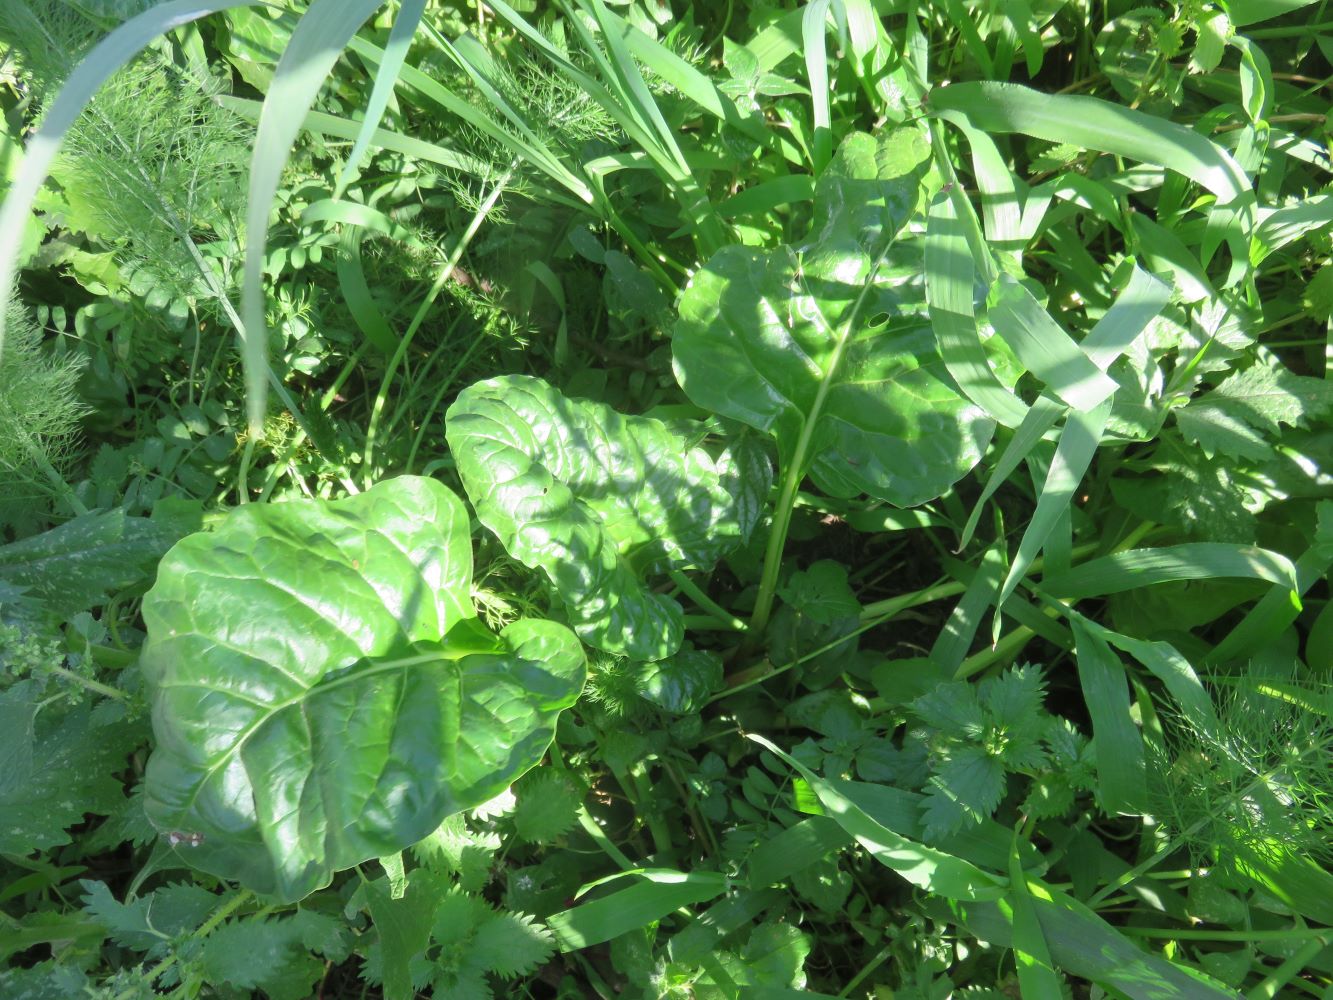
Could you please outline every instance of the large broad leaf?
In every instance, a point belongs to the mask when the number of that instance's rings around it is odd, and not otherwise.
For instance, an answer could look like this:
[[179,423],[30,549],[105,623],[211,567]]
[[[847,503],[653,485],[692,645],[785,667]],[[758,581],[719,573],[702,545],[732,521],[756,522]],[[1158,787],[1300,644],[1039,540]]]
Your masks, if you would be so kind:
[[546,574],[585,643],[648,662],[669,656],[679,648],[683,633],[681,608],[672,598],[652,592],[642,579],[648,573],[687,567],[707,567],[741,541],[743,511],[736,502],[738,466],[728,458],[716,462],[674,428],[656,419],[623,415],[600,403],[569,400],[541,379],[507,375],[475,384],[462,392],[447,414],[447,436],[461,479],[482,523],[496,534],[513,558]]
[[466,511],[456,495],[432,480],[404,476],[349,499],[249,506],[233,510],[215,533],[188,536],[167,554],[142,609],[148,631],[141,666],[151,687],[157,747],[148,764],[146,810],[191,865],[292,902],[327,884],[337,870],[403,849],[428,835],[447,815],[482,803],[539,760],[552,739],[557,715],[575,701],[585,680],[585,658],[574,634],[552,622],[519,621],[494,637],[475,620],[470,599],[472,563]]
[[940,359],[923,306],[920,254],[911,243],[894,242],[931,187],[930,150],[924,129],[914,127],[848,137],[816,185],[815,225],[806,246],[765,249],[732,245],[716,253],[685,289],[673,338],[675,370],[685,393],[699,405],[774,435],[785,470],[811,475],[822,490],[839,497],[865,493],[903,507],[939,496],[978,461],[994,425],[978,407],[959,396]]

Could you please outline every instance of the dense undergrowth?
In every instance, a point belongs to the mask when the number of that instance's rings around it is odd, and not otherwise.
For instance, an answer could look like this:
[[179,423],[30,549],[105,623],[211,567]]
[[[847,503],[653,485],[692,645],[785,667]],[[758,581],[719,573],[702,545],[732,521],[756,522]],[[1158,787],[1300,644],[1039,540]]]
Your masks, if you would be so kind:
[[545,998],[1333,997],[1333,602],[1333,252],[1329,146],[1333,11],[1303,0],[1163,4],[958,0],[392,2],[154,3],[149,0],[10,0],[0,6],[0,287],[13,283],[0,342],[0,998]]

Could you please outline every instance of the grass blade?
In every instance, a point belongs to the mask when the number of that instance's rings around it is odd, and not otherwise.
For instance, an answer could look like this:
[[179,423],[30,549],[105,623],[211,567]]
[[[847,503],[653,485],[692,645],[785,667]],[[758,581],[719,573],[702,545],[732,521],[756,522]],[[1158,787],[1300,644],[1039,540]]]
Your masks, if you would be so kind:
[[251,435],[261,436],[266,401],[267,345],[263,275],[269,216],[291,150],[319,91],[349,41],[368,17],[383,4],[383,0],[317,0],[300,19],[280,60],[261,112],[251,163],[246,229],[246,242],[242,294],[243,345],[248,417]]
[[1098,771],[1098,791],[1102,806],[1107,812],[1131,815],[1142,813],[1148,806],[1145,758],[1142,736],[1132,717],[1127,680],[1123,664],[1107,642],[1087,627],[1078,616],[1069,620],[1076,644],[1076,660],[1083,697],[1091,718]]
[[767,740],[755,734],[747,734],[749,739],[763,746],[798,772],[815,792],[828,815],[878,860],[917,886],[950,899],[974,900],[995,899],[1004,892],[1001,881],[966,860],[908,839],[879,823],[833,786]]
[[1016,835],[1010,858],[1010,893],[1006,902],[1010,910],[1013,929],[1012,943],[1022,1000],[1062,1000],[1061,980],[1054,968],[1044,931],[1038,918],[1032,891],[1024,874],[1018,849],[1018,839]]
[[1025,367],[1047,385],[1050,391],[1075,410],[1089,411],[1098,407],[1119,388],[1080,348],[1054,320],[1029,291],[1011,275],[1003,274],[991,289],[989,316],[997,332],[1013,350]]
[[821,174],[832,158],[832,138],[826,44],[826,23],[830,0],[812,0],[802,11],[802,34],[805,62],[811,95],[813,124],[813,168],[816,175]]
[[221,10],[258,5],[259,0],[218,0],[212,3],[195,0],[176,0],[158,5],[123,23],[95,45],[75,68],[48,109],[39,128],[28,141],[22,162],[0,210],[0,354],[4,349],[6,323],[9,310],[3,307],[15,283],[17,264],[29,214],[69,129],[104,82],[161,35]]
[[996,600],[998,629],[998,612],[1023,578],[1060,518],[1067,512],[1075,491],[1091,463],[1109,418],[1111,407],[1109,399],[1090,412],[1071,411],[1067,418],[1034,511]]
[[1072,611],[1065,611],[1071,622],[1077,620],[1084,629],[1133,657],[1162,682],[1188,719],[1202,732],[1216,734],[1219,730],[1219,722],[1211,699],[1190,663],[1169,642],[1153,642],[1129,637],[1105,628]]
[[926,295],[932,324],[944,364],[965,395],[984,409],[994,419],[1005,426],[1019,427],[1027,417],[1028,408],[995,376],[978,333],[973,297],[976,269],[955,199],[962,195],[955,189],[939,196],[930,209],[925,246]]
[[385,56],[379,65],[361,129],[335,186],[334,199],[340,198],[359,170],[360,163],[372,141],[389,101],[426,6],[426,0],[402,0],[385,48]]
[[721,894],[728,887],[725,876],[712,872],[675,873],[658,871],[644,874],[646,880],[603,897],[552,915],[545,922],[555,936],[562,951],[569,952],[596,945],[620,936],[628,929],[638,927],[660,919],[685,906],[705,902]]
[[965,115],[973,126],[988,132],[1021,133],[1036,138],[1116,155],[1177,171],[1214,193],[1222,204],[1245,199],[1250,193],[1250,182],[1233,157],[1219,146],[1185,126],[1092,97],[1042,93],[1020,85],[987,81],[958,83],[929,92],[930,110],[953,110]]
[[1027,414],[1012,436],[999,460],[993,468],[965,526],[958,547],[960,551],[969,544],[973,536],[985,504],[1012,474],[1066,410],[1064,406],[1046,396],[1039,396],[1029,409]]
[[[1292,592],[1282,585],[1276,585],[1262,597],[1246,615],[1207,655],[1206,660],[1211,663],[1221,663],[1255,654],[1266,644],[1273,641],[1296,620],[1302,610],[1299,601],[1292,601]],[[1319,527],[1313,544],[1295,562],[1296,592],[1301,596],[1323,579],[1333,564],[1333,502],[1324,501],[1319,508]]]
[[[452,170],[481,177],[489,176],[490,165],[465,153],[381,128],[372,133],[369,144],[371,148],[397,152],[409,157],[440,165]],[[360,123],[331,114],[312,110],[307,115],[303,126],[304,130],[316,135],[355,141],[361,130]],[[217,100],[222,106],[251,121],[257,122],[262,108],[262,102],[222,94]],[[577,207],[581,203],[569,202],[570,207]],[[544,192],[544,197],[552,197],[552,193]]]
[[1132,271],[1130,279],[1113,304],[1086,336],[1079,347],[1103,371],[1130,348],[1147,327],[1161,312],[1170,300],[1171,287],[1136,265]]
[[1003,568],[1003,546],[997,543],[986,550],[966,590],[944,624],[929,652],[929,659],[951,674],[957,670],[966,657],[984,615],[1002,578]]
[[826,816],[808,817],[760,844],[748,858],[749,884],[752,889],[761,889],[787,879],[834,852],[850,845],[854,840],[838,823]]
[[1118,593],[1164,582],[1224,577],[1260,580],[1282,585],[1294,593],[1299,590],[1295,566],[1287,557],[1270,550],[1238,544],[1201,542],[1121,552],[1089,561],[1063,574],[1048,576],[1043,580],[1043,589],[1050,594],[1073,600]]

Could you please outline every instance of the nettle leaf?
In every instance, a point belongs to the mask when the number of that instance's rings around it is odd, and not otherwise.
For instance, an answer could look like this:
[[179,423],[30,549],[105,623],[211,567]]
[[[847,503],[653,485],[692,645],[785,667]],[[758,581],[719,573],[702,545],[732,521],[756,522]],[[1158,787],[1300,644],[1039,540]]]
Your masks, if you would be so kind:
[[475,619],[470,599],[472,561],[466,511],[456,495],[430,479],[402,477],[345,500],[243,506],[231,512],[214,533],[189,536],[167,554],[142,608],[148,636],[140,663],[151,690],[157,747],[148,763],[146,812],[190,864],[291,902],[329,883],[334,873],[368,859],[393,854],[429,835],[447,815],[485,803],[540,759],[553,737],[556,717],[579,697],[586,671],[582,649],[568,628],[549,622],[520,620],[495,637]]
[[768,249],[736,245],[723,248],[694,276],[683,294],[673,338],[675,373],[686,394],[696,404],[771,434],[776,439],[783,468],[809,474],[823,491],[842,498],[864,493],[904,507],[937,497],[976,464],[993,430],[993,421],[957,393],[941,360],[924,309],[920,255],[911,244],[894,241],[937,184],[925,129],[915,126],[849,136],[817,183],[814,216],[817,221],[806,246]]
[[0,718],[22,727],[6,732],[0,742],[0,761],[6,766],[0,780],[0,854],[23,855],[72,842],[66,829],[83,821],[87,814],[112,815],[125,804],[123,783],[116,775],[125,769],[128,756],[142,741],[141,733],[114,713],[97,711],[85,703],[63,710],[54,705],[43,707],[37,701],[37,688],[30,682],[22,681],[0,694]]
[[531,843],[550,843],[568,832],[577,822],[578,810],[583,800],[584,789],[578,786],[572,774],[545,767],[533,769],[516,784],[517,804],[513,816],[516,832],[521,839]]
[[947,834],[958,829],[975,825],[990,817],[1003,797],[1007,782],[1003,763],[980,747],[964,746],[951,752],[947,760],[943,761],[928,783],[922,814],[929,834]]
[[511,557],[544,573],[563,602],[580,637],[591,646],[639,660],[659,660],[677,651],[683,638],[682,609],[672,598],[652,592],[643,580],[649,574],[688,567],[707,568],[742,541],[742,527],[728,485],[740,474],[726,461],[714,461],[702,447],[695,447],[672,426],[652,418],[622,415],[604,404],[569,399],[541,379],[507,375],[475,384],[462,392],[447,414],[447,436],[461,479],[482,523],[497,535]]
[[1178,427],[1185,438],[1196,443],[1210,456],[1220,452],[1236,458],[1264,461],[1274,456],[1269,438],[1278,434],[1281,425],[1302,426],[1308,419],[1320,416],[1333,407],[1333,385],[1323,379],[1297,375],[1279,364],[1259,362],[1244,370],[1233,373],[1214,389],[1174,411]]
[[81,879],[80,884],[85,892],[84,909],[105,928],[116,943],[139,952],[148,952],[152,958],[162,953],[172,938],[198,928],[220,902],[220,898],[202,887],[185,883],[168,885],[126,903],[116,900],[104,882]]

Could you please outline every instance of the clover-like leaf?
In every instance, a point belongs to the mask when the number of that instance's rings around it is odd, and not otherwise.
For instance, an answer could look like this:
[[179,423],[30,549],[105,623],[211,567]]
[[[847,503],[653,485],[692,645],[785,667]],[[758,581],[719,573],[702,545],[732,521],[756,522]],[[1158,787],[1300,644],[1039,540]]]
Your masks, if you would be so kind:
[[919,250],[896,237],[916,212],[934,179],[927,136],[921,127],[904,127],[878,135],[852,134],[817,183],[813,230],[805,246],[770,249],[734,245],[719,250],[693,278],[682,296],[673,342],[675,373],[685,393],[698,405],[771,434],[776,439],[783,469],[800,477],[808,473],[825,493],[842,497],[864,493],[906,507],[938,496],[976,464],[994,428],[991,419],[957,392],[939,356],[924,308]]
[[482,523],[497,535],[511,557],[544,573],[565,605],[578,635],[591,646],[647,662],[664,658],[679,649],[683,635],[682,610],[672,598],[652,592],[643,579],[650,573],[685,567],[708,567],[741,541],[743,531],[737,506],[724,484],[734,478],[730,465],[691,443],[676,427],[652,418],[623,415],[597,402],[571,400],[540,379],[507,375],[475,384],[461,392],[446,416],[447,438],[463,483]]
[[558,713],[576,700],[586,676],[583,652],[570,630],[551,622],[517,621],[495,637],[475,619],[470,599],[472,563],[466,511],[454,493],[429,479],[402,477],[345,500],[252,505],[232,511],[214,533],[188,536],[167,554],[142,609],[148,632],[141,665],[152,692],[156,748],[148,764],[146,811],[191,865],[292,902],[328,883],[335,872],[374,857],[390,855],[426,837],[447,815],[483,803],[537,763],[551,741]]

